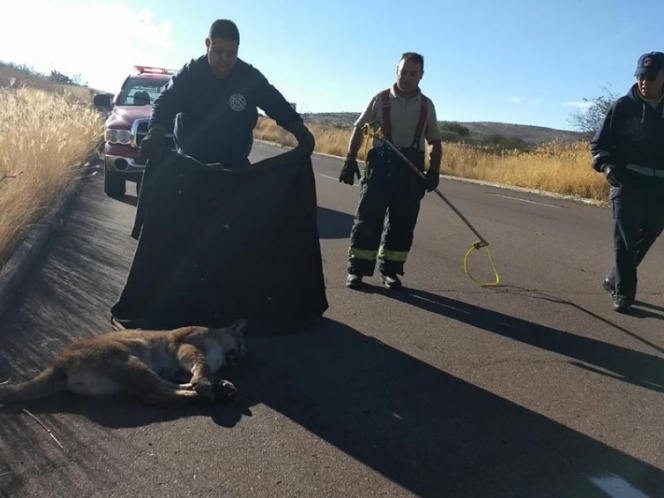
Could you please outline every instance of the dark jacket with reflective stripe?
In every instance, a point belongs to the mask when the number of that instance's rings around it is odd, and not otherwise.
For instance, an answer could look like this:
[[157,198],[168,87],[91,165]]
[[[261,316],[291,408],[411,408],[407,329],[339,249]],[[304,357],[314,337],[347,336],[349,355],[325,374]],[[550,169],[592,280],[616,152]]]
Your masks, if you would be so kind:
[[626,95],[617,100],[607,114],[602,126],[597,132],[591,142],[592,167],[599,172],[605,164],[611,164],[623,170],[627,164],[635,164],[639,166],[660,170],[664,170],[664,98],[654,107],[640,98],[636,83]]
[[270,84],[260,71],[239,59],[233,71],[223,80],[213,76],[205,55],[186,64],[169,82],[154,103],[150,124],[158,123],[170,130],[175,119],[174,136],[180,151],[204,163],[219,162],[230,165],[245,162],[252,148],[253,138],[252,133],[258,118],[257,107],[261,108],[282,127],[302,119],[278,90]]

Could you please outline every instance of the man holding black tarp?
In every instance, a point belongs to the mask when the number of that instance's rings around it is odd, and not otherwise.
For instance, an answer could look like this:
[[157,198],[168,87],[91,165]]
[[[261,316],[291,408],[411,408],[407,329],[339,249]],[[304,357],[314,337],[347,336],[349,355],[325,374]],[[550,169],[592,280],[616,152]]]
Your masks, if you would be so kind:
[[[231,20],[216,20],[212,25],[206,42],[207,54],[185,65],[166,86],[155,102],[148,132],[139,149],[148,160],[132,236],[140,240],[123,292],[111,311],[114,323],[126,327],[149,329],[168,329],[186,325],[222,326],[243,317],[258,334],[300,329],[315,322],[327,308],[316,217],[316,192],[310,157],[314,147],[314,139],[295,110],[258,70],[237,58],[240,32]],[[259,107],[297,138],[298,146],[291,151],[252,165],[248,160]],[[165,133],[173,124],[177,152],[165,149]]]
[[207,54],[186,64],[171,80],[154,103],[148,134],[141,143],[141,154],[148,159],[158,159],[163,151],[166,133],[175,123],[174,136],[179,151],[204,163],[221,163],[226,167],[235,167],[248,164],[248,157],[253,143],[252,132],[257,122],[257,106],[262,109],[281,126],[291,132],[303,146],[309,147],[313,151],[314,139],[299,115],[282,95],[258,70],[238,58],[238,51],[240,38],[238,28],[232,21],[223,19],[214,22],[205,41]]

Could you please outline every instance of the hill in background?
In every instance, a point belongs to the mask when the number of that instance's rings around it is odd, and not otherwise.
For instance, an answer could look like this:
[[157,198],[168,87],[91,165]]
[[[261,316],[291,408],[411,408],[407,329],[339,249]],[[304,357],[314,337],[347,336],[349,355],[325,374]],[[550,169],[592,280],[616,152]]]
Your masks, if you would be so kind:
[[[498,136],[517,139],[531,145],[555,141],[569,143],[587,139],[587,135],[580,132],[553,129],[545,127],[493,122],[450,122],[442,121],[438,123],[443,130],[453,133],[456,129],[457,139],[478,142],[490,141]],[[350,129],[354,121],[359,117],[359,113],[345,112],[341,113],[312,113],[302,114],[305,122],[340,128],[346,128]],[[468,131],[466,136],[464,128]]]
[[80,83],[77,75],[71,78],[57,71],[51,71],[51,75],[45,75],[38,72],[29,67],[0,61],[0,89],[5,88],[16,88],[27,87],[54,93],[65,95],[69,101],[75,102],[92,103],[92,99],[95,93],[100,93]]

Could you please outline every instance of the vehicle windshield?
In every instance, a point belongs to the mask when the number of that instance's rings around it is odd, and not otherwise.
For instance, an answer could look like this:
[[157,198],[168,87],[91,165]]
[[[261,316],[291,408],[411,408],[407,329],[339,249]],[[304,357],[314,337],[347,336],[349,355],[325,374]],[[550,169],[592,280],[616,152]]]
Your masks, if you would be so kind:
[[139,106],[152,105],[160,93],[163,87],[168,81],[168,79],[146,78],[131,78],[125,84],[117,98],[116,105],[123,106]]

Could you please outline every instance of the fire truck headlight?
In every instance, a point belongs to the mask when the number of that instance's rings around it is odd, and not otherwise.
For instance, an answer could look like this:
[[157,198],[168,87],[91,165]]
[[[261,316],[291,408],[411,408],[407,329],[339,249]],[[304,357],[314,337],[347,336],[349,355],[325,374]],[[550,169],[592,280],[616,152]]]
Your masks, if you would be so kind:
[[130,144],[133,138],[132,133],[128,130],[107,129],[105,132],[105,141],[111,143],[126,145]]

